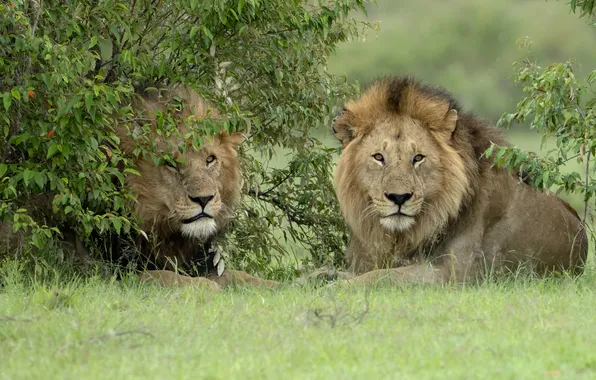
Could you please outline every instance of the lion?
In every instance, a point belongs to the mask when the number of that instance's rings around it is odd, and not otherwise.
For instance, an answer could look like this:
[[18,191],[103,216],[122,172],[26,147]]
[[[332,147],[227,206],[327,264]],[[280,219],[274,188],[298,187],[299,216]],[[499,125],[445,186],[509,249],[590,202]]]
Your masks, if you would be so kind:
[[[131,158],[136,173],[125,171],[125,184],[135,196],[136,200],[132,207],[140,223],[141,233],[134,236],[93,236],[97,240],[106,239],[110,258],[124,264],[131,259],[143,267],[140,276],[141,281],[156,281],[163,285],[185,284],[199,284],[215,290],[234,284],[247,284],[274,287],[276,282],[257,278],[240,271],[222,269],[217,260],[222,255],[214,243],[215,239],[225,239],[223,233],[241,199],[242,180],[237,150],[244,138],[240,132],[229,133],[224,131],[214,135],[204,135],[203,142],[199,149],[179,149],[184,145],[192,145],[183,140],[190,130],[190,123],[197,119],[222,119],[221,115],[192,89],[182,84],[158,91],[138,91],[131,103],[136,115],[128,126],[115,127],[115,134],[122,152]],[[148,156],[134,156],[135,149],[149,140],[155,139],[155,146],[172,157],[157,164]],[[68,229],[60,246],[75,252],[78,257],[88,257],[89,253],[79,237]],[[0,248],[8,252],[22,243],[22,236],[11,238],[7,224],[0,224]],[[172,127],[180,133],[157,133],[157,119],[173,108],[172,115],[176,125]],[[52,194],[44,194],[45,204],[51,204]],[[178,270],[189,276],[177,274]]]
[[332,132],[343,146],[334,174],[334,186],[342,213],[351,231],[351,237],[346,257],[349,269],[344,275],[348,283],[371,283],[380,279],[387,279],[393,282],[441,283],[479,281],[486,278],[488,274],[511,273],[525,267],[540,275],[563,271],[576,275],[582,274],[588,251],[588,238],[583,223],[571,206],[550,193],[537,191],[504,168],[495,167],[493,159],[484,158],[483,154],[493,143],[502,146],[509,145],[503,133],[488,122],[462,110],[452,95],[445,89],[424,84],[412,77],[398,76],[375,79],[359,98],[348,101],[333,123]]
[[[175,159],[157,166],[148,158],[137,158],[134,165],[139,174],[128,174],[125,178],[126,183],[135,195],[137,200],[135,212],[142,222],[141,229],[151,233],[148,239],[138,238],[143,256],[151,259],[158,270],[146,271],[140,275],[143,280],[157,279],[163,284],[175,283],[180,284],[213,281],[212,288],[226,287],[231,284],[243,284],[275,286],[275,282],[254,277],[244,272],[232,270],[225,270],[219,274],[214,260],[217,253],[213,244],[215,237],[224,230],[240,200],[242,181],[237,153],[237,149],[243,140],[242,133],[224,131],[214,136],[206,136],[199,150],[190,149],[182,154],[176,147],[182,138],[171,136],[161,146]],[[138,118],[150,122],[155,129],[157,112],[164,112],[172,103],[179,102],[183,108],[176,112],[177,128],[181,137],[189,131],[184,121],[195,119],[222,119],[221,115],[193,90],[186,86],[179,85],[165,91],[140,93],[132,108],[140,111]],[[122,152],[127,153],[133,149],[134,142],[127,128],[121,127],[116,129]],[[198,277],[181,276],[170,271],[181,269]]]

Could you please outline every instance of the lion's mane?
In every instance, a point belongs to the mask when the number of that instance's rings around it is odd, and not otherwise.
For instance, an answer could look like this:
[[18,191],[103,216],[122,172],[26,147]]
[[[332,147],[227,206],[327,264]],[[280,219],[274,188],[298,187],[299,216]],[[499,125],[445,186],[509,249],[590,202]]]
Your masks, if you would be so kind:
[[[434,249],[446,241],[452,240],[471,223],[483,223],[488,231],[490,226],[507,216],[507,206],[500,209],[500,205],[506,205],[508,200],[500,200],[504,193],[517,186],[531,188],[503,170],[493,167],[492,160],[481,157],[492,143],[503,146],[509,145],[504,134],[488,122],[462,110],[451,94],[441,88],[423,84],[411,77],[386,77],[374,80],[358,99],[347,102],[342,113],[335,119],[332,132],[344,147],[335,171],[334,182],[342,212],[352,232],[352,241],[346,257],[353,272],[360,273],[383,267],[397,267],[421,260],[420,256],[432,256]],[[437,164],[442,174],[434,185],[442,189],[431,199],[427,199],[411,228],[403,231],[388,231],[371,213],[372,199],[361,176],[361,162],[370,158],[371,152],[361,152],[362,143],[378,125],[401,117],[406,117],[419,123],[430,132],[434,153],[441,159]],[[575,249],[581,260],[574,256],[573,262],[585,261],[585,252],[587,248],[585,233],[580,227],[580,244]],[[574,216],[565,215],[574,228],[581,224],[576,214],[570,206],[557,199],[554,204],[558,208],[570,210]],[[478,241],[477,249],[481,249],[482,241]],[[497,202],[490,197],[498,197]]]
[[[199,274],[205,274],[214,268],[210,259],[213,255],[212,246],[213,238],[224,230],[232,216],[240,198],[242,182],[236,149],[243,139],[239,134],[229,134],[225,131],[213,136],[205,136],[205,143],[199,152],[190,152],[183,156],[187,161],[188,170],[176,172],[177,180],[172,177],[163,165],[156,166],[150,159],[137,158],[134,165],[140,175],[129,174],[126,178],[126,183],[136,196],[135,213],[142,222],[141,227],[149,239],[142,236],[136,237],[137,249],[140,249],[143,257],[150,260],[150,268],[181,269]],[[176,116],[178,129],[182,136],[188,131],[185,122],[192,116],[199,120],[208,117],[216,120],[222,118],[216,110],[193,90],[185,86],[179,85],[166,90],[140,93],[132,104],[139,118],[155,126],[157,113],[163,112],[176,101],[183,105],[182,109]],[[218,211],[213,217],[215,228],[211,231],[200,231],[200,236],[193,236],[193,229],[184,229],[177,212],[179,208],[188,207],[183,201],[191,202],[185,198],[193,196],[192,191],[205,193],[216,193],[214,201],[220,206]],[[130,152],[134,144],[131,133],[123,127],[116,130],[120,140],[120,148],[125,152]],[[201,155],[205,150],[216,158],[219,166],[217,175],[212,175],[210,171],[197,169],[204,164],[205,155]],[[182,199],[174,199],[175,194]]]

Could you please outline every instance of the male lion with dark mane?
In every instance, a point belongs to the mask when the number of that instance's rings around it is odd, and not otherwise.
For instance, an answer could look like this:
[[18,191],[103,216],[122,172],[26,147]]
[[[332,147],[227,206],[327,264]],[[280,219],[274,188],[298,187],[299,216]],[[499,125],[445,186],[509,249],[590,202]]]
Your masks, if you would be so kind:
[[584,227],[575,210],[554,195],[536,191],[502,168],[495,167],[492,161],[481,156],[492,144],[508,145],[503,133],[485,121],[463,111],[451,95],[443,89],[422,84],[410,77],[386,77],[374,81],[358,99],[347,102],[343,112],[334,120],[333,133],[344,147],[333,178],[341,209],[352,233],[347,258],[352,273],[358,275],[346,281],[353,283],[368,283],[384,278],[394,281],[433,283],[474,281],[482,279],[487,273],[515,271],[525,265],[542,275],[562,270],[575,275],[581,274],[587,257],[588,239]]
[[[143,269],[140,277],[142,281],[156,280],[163,285],[176,284],[201,284],[216,290],[231,284],[243,284],[275,286],[275,282],[257,278],[240,271],[218,269],[216,256],[221,256],[213,243],[216,236],[220,234],[233,216],[233,212],[240,199],[242,185],[237,150],[243,139],[240,133],[222,132],[216,135],[202,134],[204,142],[199,149],[178,149],[183,145],[192,145],[187,141],[183,140],[196,120],[209,117],[213,119],[221,118],[217,111],[204,101],[195,91],[184,85],[179,85],[168,89],[136,93],[132,106],[136,114],[129,127],[117,127],[116,132],[121,150],[132,158],[134,167],[139,174],[126,174],[125,182],[137,198],[133,209],[141,224],[142,233],[134,236],[130,239],[126,236],[94,236],[95,240],[107,239],[107,255],[121,262],[130,259],[139,264],[138,269]],[[130,155],[135,149],[151,139],[155,139],[155,146],[174,158],[158,166],[150,159]],[[11,234],[11,227],[6,223],[0,223],[0,254],[16,250],[22,244],[23,234]],[[88,252],[78,237],[66,225],[61,246],[75,252],[81,257],[87,256]],[[31,201],[24,207],[31,208],[40,220],[52,219],[51,211],[46,210],[54,195],[46,192],[35,203]],[[179,137],[174,133],[165,138],[157,132],[158,113],[165,115],[167,110],[173,109],[170,113],[175,121]],[[181,275],[173,271],[179,269],[191,276]],[[149,126],[145,134],[141,133],[145,125]]]
[[[233,211],[239,202],[242,184],[236,149],[244,139],[240,133],[228,133],[224,131],[214,136],[205,136],[204,143],[198,151],[191,149],[182,154],[176,148],[181,139],[171,135],[161,147],[165,150],[170,149],[174,158],[183,163],[156,165],[150,159],[136,159],[135,166],[140,175],[129,174],[125,181],[137,197],[135,212],[142,221],[142,229],[150,233],[151,239],[137,238],[142,255],[150,259],[157,270],[144,271],[141,276],[142,280],[157,279],[163,284],[171,283],[216,282],[210,284],[213,288],[224,287],[232,283],[245,283],[256,285],[274,286],[275,282],[256,278],[242,271],[226,270],[218,275],[214,260],[216,254],[213,245],[213,239],[226,225],[233,216]],[[185,86],[177,86],[168,90],[141,94],[132,107],[140,111],[139,118],[150,122],[155,131],[157,112],[163,112],[176,100],[183,106],[176,116],[178,130],[182,137],[189,131],[185,123],[189,119],[221,118],[217,111],[205,102],[196,92]],[[125,152],[129,152],[135,144],[126,128],[120,128],[115,131],[120,139],[120,148]],[[191,277],[179,275],[171,271],[179,267],[186,272],[205,277]]]

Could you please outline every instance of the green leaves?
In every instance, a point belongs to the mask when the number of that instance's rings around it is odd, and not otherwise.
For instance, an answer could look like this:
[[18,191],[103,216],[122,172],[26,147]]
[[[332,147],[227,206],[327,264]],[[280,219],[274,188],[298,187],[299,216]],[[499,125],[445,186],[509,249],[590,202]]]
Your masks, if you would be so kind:
[[199,30],[199,26],[195,25],[191,28],[189,35],[190,38],[193,39],[195,37]]
[[213,35],[209,29],[205,26],[202,27],[203,32],[207,38],[211,41],[214,38]]
[[113,44],[111,40],[112,39],[100,39],[99,38],[98,43],[100,50],[100,56],[103,62],[104,61],[108,61],[112,58],[113,52]]
[[17,88],[13,88],[11,91],[11,94],[14,99],[19,100],[21,99],[21,96],[19,90]]
[[[594,204],[594,189],[596,185],[595,170],[596,165],[590,163],[596,150],[596,98],[586,84],[579,83],[573,71],[573,62],[569,62],[553,64],[543,69],[534,63],[524,62],[518,66],[516,81],[521,84],[526,95],[519,103],[515,113],[504,114],[499,121],[500,125],[509,126],[513,123],[530,120],[530,126],[544,135],[543,142],[555,143],[556,149],[551,150],[541,157],[523,152],[517,149],[500,147],[495,157],[495,164],[513,170],[523,169],[526,177],[530,179],[533,186],[538,189],[555,188],[557,192],[578,193],[584,194],[584,218],[590,217],[587,213],[589,203]],[[583,167],[583,173],[571,170],[565,166],[570,160],[577,160]],[[590,76],[588,83],[594,78]]]
[[61,146],[57,144],[54,143],[49,146],[48,151],[46,157],[46,159],[49,159],[54,156],[57,152],[61,151]]
[[579,5],[580,11],[581,9],[580,17],[586,16],[593,15],[594,10],[596,3],[594,0],[570,0],[570,4],[571,10],[575,13]]
[[10,93],[6,92],[7,93],[4,93],[2,97],[3,101],[4,109],[8,112],[11,106],[12,102],[12,97]]
[[[37,246],[47,244],[60,232],[44,233],[62,225],[72,226],[81,237],[86,238],[94,231],[122,234],[140,228],[134,217],[134,198],[126,186],[125,175],[138,176],[133,155],[161,164],[176,150],[200,149],[209,136],[224,131],[240,131],[250,138],[239,148],[247,194],[234,221],[230,252],[225,264],[269,275],[269,263],[286,255],[310,253],[309,260],[341,262],[347,236],[330,180],[335,150],[329,150],[312,137],[315,130],[324,130],[332,107],[356,90],[326,72],[327,59],[337,44],[356,35],[360,23],[351,12],[364,10],[362,0],[340,0],[323,3],[279,0],[196,1],[190,0],[161,2],[108,0],[94,3],[44,3],[42,18],[33,34],[32,12],[19,2],[0,13],[0,30],[10,31],[10,43],[2,45],[0,64],[1,130],[7,139],[0,139],[0,155],[7,158],[0,166],[0,200],[11,205],[2,209],[4,220],[16,215],[15,196],[33,199],[51,190],[55,196],[50,215],[40,215],[35,208],[26,208],[17,218],[13,227],[30,230]],[[131,113],[133,88],[151,87],[155,89],[182,82],[194,87],[227,119],[196,122],[194,131],[185,134],[186,145],[168,150],[143,137],[147,128],[141,116]],[[120,126],[141,132],[130,157],[119,150],[113,131]],[[171,136],[176,125],[171,115],[163,115],[157,124],[160,136]],[[37,219],[47,221],[48,226],[39,225]],[[27,89],[35,89],[28,97]]]

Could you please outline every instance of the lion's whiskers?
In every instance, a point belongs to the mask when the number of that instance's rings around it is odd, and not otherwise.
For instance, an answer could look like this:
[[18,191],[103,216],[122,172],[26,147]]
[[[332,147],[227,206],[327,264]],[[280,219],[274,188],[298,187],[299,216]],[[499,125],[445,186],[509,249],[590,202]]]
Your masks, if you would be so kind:
[[375,216],[380,215],[377,210],[374,204],[369,204],[364,210],[361,215],[360,214],[359,221],[360,223],[364,222],[367,218]]

